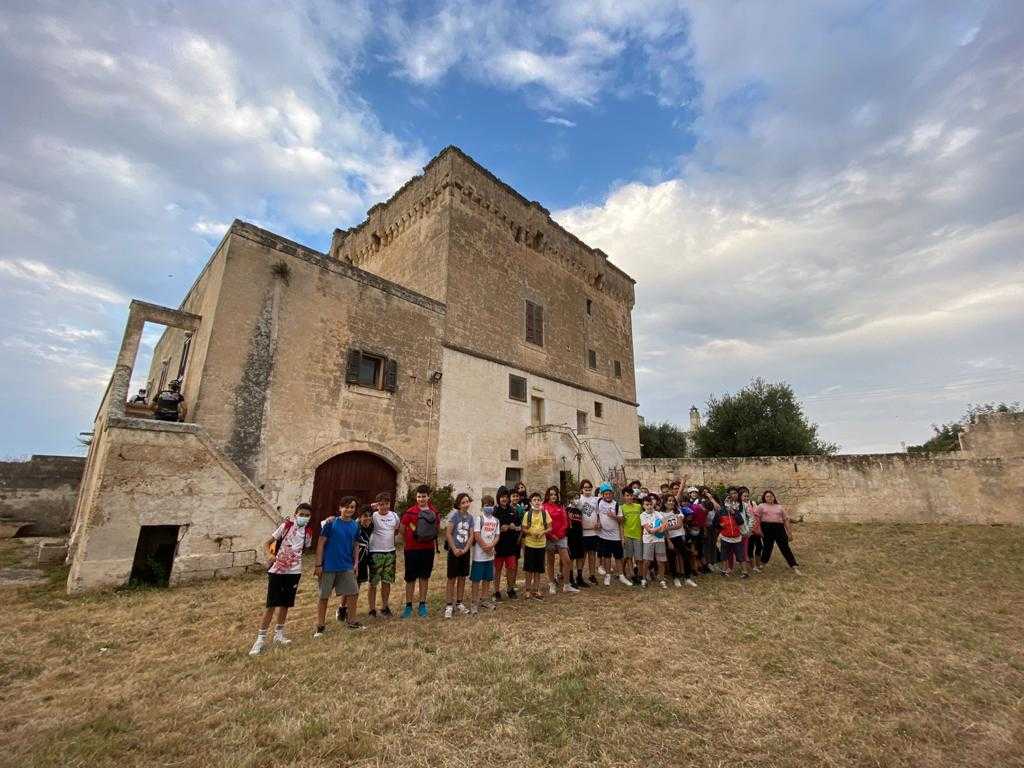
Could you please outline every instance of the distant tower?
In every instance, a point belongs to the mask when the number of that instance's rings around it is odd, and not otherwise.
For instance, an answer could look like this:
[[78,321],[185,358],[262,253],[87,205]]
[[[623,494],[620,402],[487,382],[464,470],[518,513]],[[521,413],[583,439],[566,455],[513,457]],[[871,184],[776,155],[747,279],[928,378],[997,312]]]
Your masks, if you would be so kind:
[[700,420],[700,414],[696,406],[691,406],[689,413],[690,425],[690,430],[691,434],[699,430],[701,425]]

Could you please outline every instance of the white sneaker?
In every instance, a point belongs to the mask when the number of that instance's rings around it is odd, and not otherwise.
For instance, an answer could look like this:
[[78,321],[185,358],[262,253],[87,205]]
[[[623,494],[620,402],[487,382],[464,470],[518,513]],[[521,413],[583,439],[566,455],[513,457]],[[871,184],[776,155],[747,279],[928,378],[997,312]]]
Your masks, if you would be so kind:
[[577,593],[581,590],[569,584],[565,584],[561,590],[565,593]]
[[285,645],[289,645],[292,641],[286,637],[283,632],[276,632],[273,639],[275,643]]
[[603,576],[607,574],[607,572],[604,568],[604,567],[599,565],[598,568],[598,574]]
[[646,588],[648,584],[648,580],[646,578],[642,578],[641,581],[640,585],[642,588]]
[[445,609],[443,614],[445,619],[451,619],[453,616],[453,605],[446,605]]
[[461,602],[456,605],[457,610],[463,615],[468,615],[470,612],[468,608],[464,605],[465,604]]
[[634,586],[632,582],[624,575],[620,574],[618,578],[621,583],[626,586]]
[[477,605],[474,604],[470,609],[470,614],[473,615],[477,615],[478,613],[478,609]]
[[325,634],[325,628],[318,627],[314,633],[313,638],[316,639],[323,637]]
[[685,581],[685,584],[690,587],[696,587],[697,585],[695,581],[691,578],[687,578]]
[[549,585],[549,589],[548,590],[550,595],[556,595],[557,593],[557,589],[554,583],[550,583]]
[[258,636],[251,649],[249,652],[249,656],[256,656],[260,654],[264,650],[265,646],[265,637]]
[[488,610],[496,610],[497,606],[494,600],[487,600],[482,603],[482,607]]
[[797,566],[793,566],[791,570],[796,575],[800,576],[804,575],[802,573]]
[[680,588],[683,586],[682,583],[679,578],[674,578],[673,582],[675,587]]
[[610,586],[611,584],[611,574],[606,573],[604,576],[604,585],[606,586]]
[[667,584],[665,580],[661,580],[660,583],[661,588],[663,589],[667,589]]
[[755,573],[761,573],[761,568],[759,567],[753,567],[752,570]]

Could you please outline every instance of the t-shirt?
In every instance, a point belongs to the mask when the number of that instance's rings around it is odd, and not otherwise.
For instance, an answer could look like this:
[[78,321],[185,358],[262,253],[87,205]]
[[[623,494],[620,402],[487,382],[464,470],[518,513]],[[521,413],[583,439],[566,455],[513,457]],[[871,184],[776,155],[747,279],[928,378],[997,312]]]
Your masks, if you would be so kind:
[[329,572],[339,572],[352,570],[354,566],[353,549],[360,527],[356,520],[347,520],[337,517],[321,528],[321,536],[325,541],[323,556],[323,570]]
[[468,513],[464,515],[458,510],[452,510],[449,514],[446,522],[448,527],[451,531],[451,539],[457,549],[462,550],[466,548],[470,540],[470,536],[473,529],[473,516]]
[[[306,526],[295,525],[292,519],[290,526],[285,521],[273,532],[273,539],[280,539],[273,563],[268,570],[269,573],[282,574],[300,574],[302,570],[302,555],[305,539]],[[285,535],[286,525],[289,529]]]
[[[544,548],[546,545],[545,526],[546,513],[543,509],[534,511],[528,510],[523,515],[522,524],[524,535],[524,542],[525,546],[533,548]],[[546,520],[550,525],[550,518]]]
[[[423,550],[434,549],[436,544],[436,540],[419,541],[414,534],[420,512],[420,508],[414,503],[404,513],[401,518],[401,524],[403,529],[404,541],[404,548],[407,550]],[[434,514],[435,519],[439,520],[436,510],[428,503],[428,509]]]
[[757,506],[754,511],[754,516],[762,523],[785,523],[785,514],[781,505],[777,504],[768,504],[762,503]]
[[581,514],[581,521],[583,532],[583,536],[597,536],[600,528],[600,522],[597,511],[597,506],[600,499],[596,496],[581,496],[578,503]]
[[599,538],[611,541],[621,541],[619,521],[621,520],[621,511],[617,511],[616,505],[616,501],[607,501],[600,499],[598,503],[598,515],[600,524],[600,528],[598,534]]
[[[498,518],[492,513],[488,514],[485,508],[484,514],[475,519],[474,531],[480,535],[480,539],[484,544],[491,545],[497,541],[500,534]],[[484,562],[493,561],[495,554],[493,550],[489,553],[484,551],[479,543],[474,543],[473,550],[473,562]]]
[[499,522],[499,526],[515,526],[500,532],[495,554],[499,557],[518,556],[520,535],[517,529],[520,524],[520,515],[514,506],[502,507],[495,507],[495,514]]
[[156,409],[155,415],[167,419],[177,419],[179,414],[178,410],[178,406],[184,399],[183,395],[178,392],[170,390],[165,390],[159,393],[155,401]]
[[568,525],[568,517],[565,508],[560,505],[555,503],[546,502],[541,506],[547,513],[551,526],[551,530],[547,537],[553,540],[557,540],[566,536]]
[[643,509],[642,505],[635,503],[622,504],[619,508],[624,520],[623,531],[626,538],[639,540],[642,539],[642,530],[640,519]]
[[[676,512],[666,511],[663,514],[668,527],[668,538],[677,538],[685,535],[685,531],[683,525],[683,515]],[[680,527],[676,528],[677,524]]]
[[653,510],[649,512],[643,511],[639,517],[642,533],[642,541],[646,544],[664,541],[665,537],[665,532],[655,533],[651,533],[643,529],[642,525],[647,525],[653,528],[660,527],[665,520],[661,511]]
[[378,552],[382,553],[395,551],[395,531],[399,524],[399,519],[394,511],[389,511],[382,515],[375,511],[372,516],[373,530],[369,544],[369,552],[374,553]]

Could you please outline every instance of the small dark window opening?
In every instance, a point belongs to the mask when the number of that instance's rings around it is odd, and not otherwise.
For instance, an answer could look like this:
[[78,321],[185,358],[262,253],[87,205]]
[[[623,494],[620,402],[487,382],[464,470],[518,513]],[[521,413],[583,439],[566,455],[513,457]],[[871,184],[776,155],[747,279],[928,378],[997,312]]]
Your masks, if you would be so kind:
[[522,481],[522,468],[508,467],[505,472],[505,484],[507,487],[511,487]]
[[594,414],[596,418],[603,418],[603,404],[598,401],[594,401]]
[[143,585],[164,587],[168,586],[178,542],[179,526],[167,525],[141,526],[129,582],[130,587]]
[[519,460],[519,449],[510,449],[510,460],[515,461]]
[[362,386],[376,388],[380,386],[381,379],[380,379],[383,366],[383,358],[363,353],[360,356],[360,361],[359,374],[357,383]]
[[527,383],[526,378],[510,374],[509,377],[509,398],[524,403],[527,401]]
[[592,300],[588,298],[586,300],[586,312],[588,316],[593,314],[592,313]]
[[525,303],[526,311],[526,341],[543,347],[544,333],[543,307],[527,300]]
[[193,336],[193,333],[187,333],[185,337],[178,369],[177,377],[179,380],[183,379],[187,363]]
[[596,351],[592,350],[588,350],[588,365],[590,369],[595,370],[597,369],[597,355]]
[[615,378],[621,378],[622,373],[621,370],[621,363],[617,359],[614,363],[614,374]]

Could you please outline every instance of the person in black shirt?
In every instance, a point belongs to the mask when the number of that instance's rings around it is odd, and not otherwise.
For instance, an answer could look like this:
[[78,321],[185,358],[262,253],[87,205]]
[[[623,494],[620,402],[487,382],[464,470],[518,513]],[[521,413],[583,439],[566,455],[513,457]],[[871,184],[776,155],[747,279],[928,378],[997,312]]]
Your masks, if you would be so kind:
[[517,576],[520,547],[520,532],[521,518],[520,513],[512,503],[509,490],[503,486],[496,491],[497,503],[494,513],[499,523],[499,538],[495,548],[494,569],[495,567],[494,600],[501,601],[500,578],[503,569],[506,573],[507,597],[514,600],[517,596],[515,587]]
[[176,422],[184,420],[185,407],[183,403],[184,399],[180,392],[181,384],[179,380],[172,380],[167,389],[159,392],[154,402],[156,407],[155,418],[159,420]]

